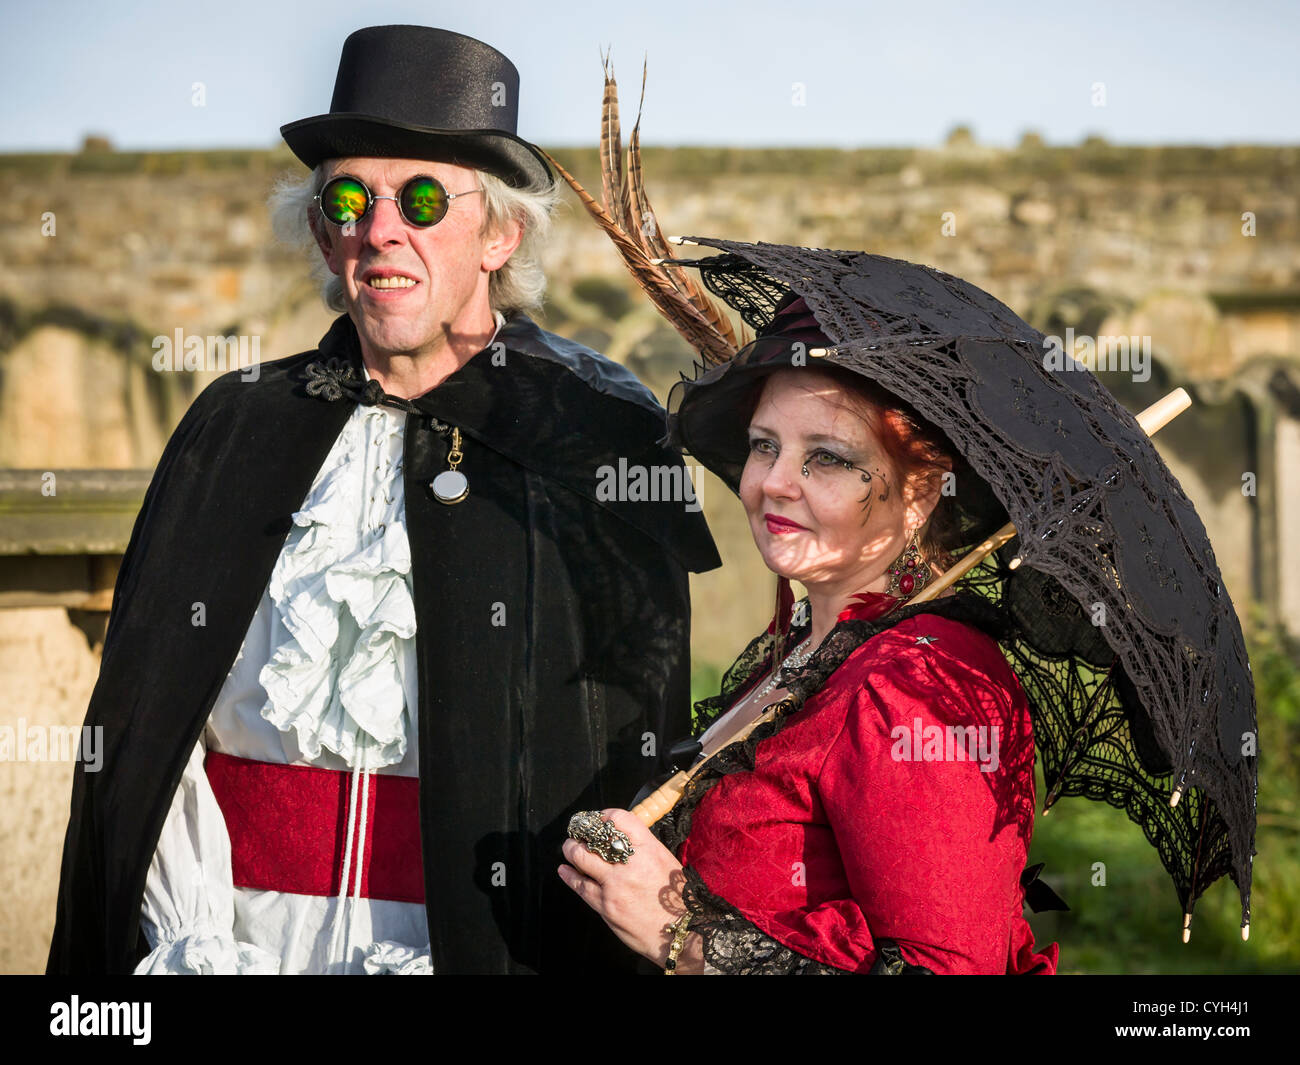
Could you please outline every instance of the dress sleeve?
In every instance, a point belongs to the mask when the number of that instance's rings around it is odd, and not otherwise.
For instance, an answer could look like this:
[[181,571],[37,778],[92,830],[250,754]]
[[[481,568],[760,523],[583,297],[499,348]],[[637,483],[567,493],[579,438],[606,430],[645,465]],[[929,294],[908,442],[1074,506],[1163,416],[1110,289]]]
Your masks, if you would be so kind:
[[843,728],[829,749],[818,778],[818,789],[840,853],[852,899],[834,901],[837,913],[808,915],[813,929],[847,935],[873,954],[882,937],[897,943],[903,961],[942,973],[1006,973],[1010,938],[1023,920],[1019,875],[1026,857],[1033,814],[1033,748],[1027,709],[1001,678],[989,676],[949,637],[947,650],[921,644],[901,646],[866,673],[852,694]]
[[191,754],[179,784],[148,871],[140,921],[151,951],[134,970],[137,975],[182,974],[278,974],[280,959],[263,949],[234,939],[234,902],[230,843],[224,819],[204,770],[205,744],[202,736]]

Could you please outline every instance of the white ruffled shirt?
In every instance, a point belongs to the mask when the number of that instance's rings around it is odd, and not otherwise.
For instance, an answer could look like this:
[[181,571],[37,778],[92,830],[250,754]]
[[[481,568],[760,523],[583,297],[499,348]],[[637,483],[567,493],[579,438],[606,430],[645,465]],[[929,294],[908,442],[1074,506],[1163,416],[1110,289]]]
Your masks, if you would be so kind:
[[[203,766],[207,750],[258,761],[350,771],[350,794],[365,795],[373,772],[418,778],[416,628],[402,470],[405,413],[390,407],[357,404],[317,474],[293,524],[238,654],[184,771],[149,868],[141,916],[150,951],[135,973],[432,973],[425,905],[349,895],[350,880],[359,886],[359,871],[346,857],[341,895],[327,897],[233,887],[228,830]],[[366,825],[363,802],[348,804],[352,854],[364,853]]]

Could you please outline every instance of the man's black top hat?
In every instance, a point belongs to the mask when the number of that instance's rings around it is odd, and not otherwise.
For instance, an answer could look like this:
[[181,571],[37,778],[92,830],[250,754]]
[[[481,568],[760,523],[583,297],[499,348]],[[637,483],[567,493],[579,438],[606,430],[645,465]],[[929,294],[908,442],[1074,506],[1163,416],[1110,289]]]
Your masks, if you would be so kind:
[[470,37],[442,29],[398,25],[363,28],[351,34],[344,43],[329,114],[302,119],[280,127],[284,140],[300,161],[313,168],[325,159],[348,157],[412,158],[454,163],[493,173],[515,187],[541,187],[552,183],[552,172],[538,149],[516,135],[519,76],[514,64],[497,49]]

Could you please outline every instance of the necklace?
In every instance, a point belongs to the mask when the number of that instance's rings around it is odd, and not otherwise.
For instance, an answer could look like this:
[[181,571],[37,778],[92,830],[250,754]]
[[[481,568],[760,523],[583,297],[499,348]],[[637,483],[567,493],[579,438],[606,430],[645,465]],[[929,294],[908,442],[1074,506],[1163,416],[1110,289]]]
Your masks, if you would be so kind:
[[772,677],[760,691],[759,696],[763,696],[774,690],[778,686],[780,674],[784,670],[794,670],[803,667],[813,654],[810,636],[803,640],[773,673]]

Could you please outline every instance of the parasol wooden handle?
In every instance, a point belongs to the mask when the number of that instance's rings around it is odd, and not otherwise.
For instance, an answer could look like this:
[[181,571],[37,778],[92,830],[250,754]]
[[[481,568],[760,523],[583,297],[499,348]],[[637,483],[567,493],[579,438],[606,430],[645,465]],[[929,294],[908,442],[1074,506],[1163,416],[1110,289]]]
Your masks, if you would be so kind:
[[657,822],[673,807],[682,794],[690,776],[688,772],[683,770],[678,772],[643,801],[635,806],[632,811],[647,827]]
[[[690,780],[713,756],[709,755],[685,770],[678,772],[630,811],[648,827],[654,824],[668,812],[680,798]],[[751,721],[737,729],[723,740],[715,751],[746,739],[753,730],[774,718],[774,707],[769,707]]]
[[[909,601],[914,603],[932,600],[999,547],[1017,535],[1014,524],[1009,522]],[[653,825],[669,811],[681,796],[688,781],[709,759],[699,761],[688,770],[680,771],[631,811],[647,826]],[[1191,405],[1190,395],[1179,387],[1136,415],[1139,425],[1149,437]],[[771,712],[767,712],[738,729],[719,745],[718,749],[744,739],[760,724],[771,719]],[[1173,804],[1177,803],[1180,789],[1174,793]],[[1018,562],[1017,558],[1010,565],[1014,569]]]

